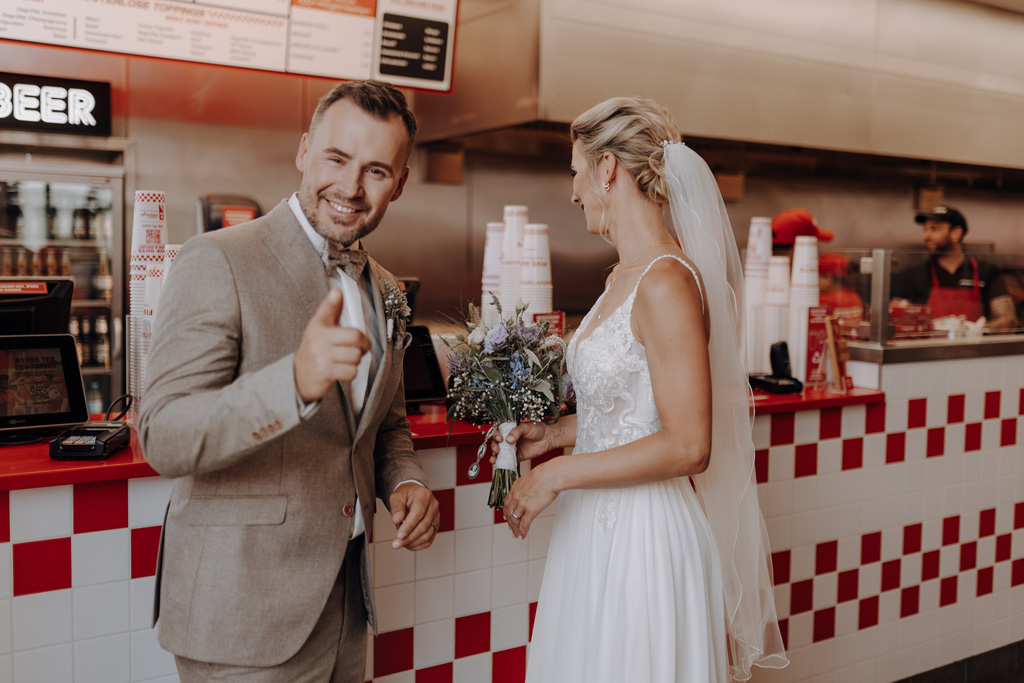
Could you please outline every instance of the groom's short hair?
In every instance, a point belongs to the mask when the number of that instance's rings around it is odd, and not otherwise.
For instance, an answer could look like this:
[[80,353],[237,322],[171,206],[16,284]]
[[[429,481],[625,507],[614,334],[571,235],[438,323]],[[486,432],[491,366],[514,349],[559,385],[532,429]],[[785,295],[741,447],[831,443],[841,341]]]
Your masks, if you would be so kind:
[[408,146],[410,154],[414,143],[417,130],[417,122],[415,116],[409,107],[405,95],[393,86],[378,80],[357,80],[340,82],[320,99],[313,114],[310,126],[310,133],[319,124],[328,108],[336,102],[343,99],[350,99],[365,112],[380,120],[384,120],[393,115],[399,116],[407,132],[408,138]]

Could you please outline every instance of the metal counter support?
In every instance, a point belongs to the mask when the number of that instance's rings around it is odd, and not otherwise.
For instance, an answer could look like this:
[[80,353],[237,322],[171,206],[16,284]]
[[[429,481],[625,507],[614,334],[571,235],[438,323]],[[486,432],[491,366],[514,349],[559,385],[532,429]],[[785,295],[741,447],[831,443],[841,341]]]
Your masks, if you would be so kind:
[[875,302],[888,302],[890,298],[890,284],[892,268],[892,251],[883,249],[874,249],[872,253],[871,270],[871,304],[869,313],[870,333],[870,340],[877,344],[883,344],[888,335],[889,319],[888,304],[875,305]]

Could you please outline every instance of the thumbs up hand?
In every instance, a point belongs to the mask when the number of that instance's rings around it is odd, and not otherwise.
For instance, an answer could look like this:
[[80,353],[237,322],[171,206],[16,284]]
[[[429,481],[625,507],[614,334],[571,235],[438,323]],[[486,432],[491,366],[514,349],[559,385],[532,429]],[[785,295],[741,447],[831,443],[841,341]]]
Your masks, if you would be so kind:
[[356,328],[340,327],[339,322],[344,303],[341,290],[332,287],[313,315],[306,327],[294,359],[294,369],[296,388],[303,403],[311,403],[323,397],[335,382],[350,382],[355,378],[362,356],[370,350],[371,344],[364,332]]

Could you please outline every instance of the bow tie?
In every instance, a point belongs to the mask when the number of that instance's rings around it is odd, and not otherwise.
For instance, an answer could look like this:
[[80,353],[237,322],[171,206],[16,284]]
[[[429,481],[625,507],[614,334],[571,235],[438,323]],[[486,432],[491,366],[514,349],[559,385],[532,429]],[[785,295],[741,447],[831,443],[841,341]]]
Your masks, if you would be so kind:
[[341,267],[343,271],[357,282],[367,262],[368,256],[366,251],[361,249],[348,249],[328,241],[327,246],[327,259],[325,265],[328,276],[332,273],[336,267]]

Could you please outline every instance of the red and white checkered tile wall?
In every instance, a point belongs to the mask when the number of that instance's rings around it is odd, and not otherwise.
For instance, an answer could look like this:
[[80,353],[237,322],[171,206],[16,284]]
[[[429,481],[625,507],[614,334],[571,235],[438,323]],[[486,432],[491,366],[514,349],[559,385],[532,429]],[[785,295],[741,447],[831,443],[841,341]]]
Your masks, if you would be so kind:
[[[1013,357],[895,365],[883,367],[884,403],[758,416],[754,426],[759,495],[772,543],[778,608],[793,664],[783,672],[757,671],[753,680],[762,683],[892,681],[1024,638],[1024,462],[1020,424],[1024,410],[1024,360]],[[172,657],[158,647],[150,622],[156,546],[170,483],[158,477],[0,493],[0,681],[97,682],[176,681]],[[366,678],[377,683],[522,683],[529,639],[554,511],[537,521],[527,541],[517,541],[486,503],[491,469],[472,481],[465,474],[476,452],[474,446],[422,450],[421,459],[443,508],[440,532],[432,548],[417,554],[390,549],[394,528],[380,511],[375,519],[371,546],[381,633],[370,644]]]
[[755,440],[759,496],[772,544],[777,606],[793,663],[786,671],[759,671],[754,682],[828,681],[832,683],[896,681],[1024,638],[1024,458],[1021,425],[1024,408],[1024,358],[1006,357],[892,365],[881,368],[886,403],[756,417]]
[[172,657],[158,646],[155,631],[150,627],[153,601],[154,573],[160,528],[171,485],[169,481],[156,477],[0,492],[0,682],[94,683],[161,682],[177,681]]

